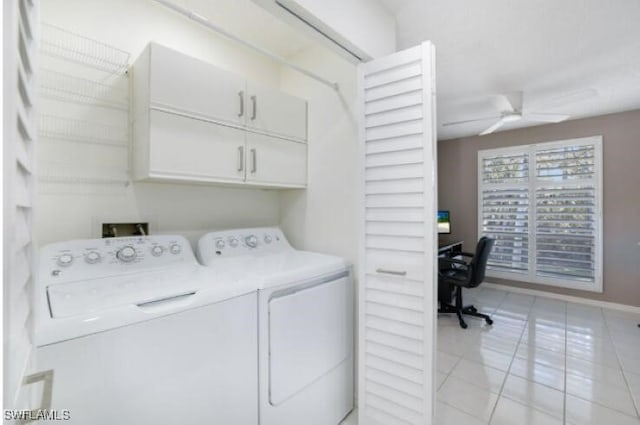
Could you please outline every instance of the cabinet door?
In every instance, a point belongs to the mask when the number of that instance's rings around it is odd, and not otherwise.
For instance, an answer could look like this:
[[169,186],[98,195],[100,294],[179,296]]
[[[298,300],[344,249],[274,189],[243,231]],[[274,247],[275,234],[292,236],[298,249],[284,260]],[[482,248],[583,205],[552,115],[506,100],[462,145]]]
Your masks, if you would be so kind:
[[247,183],[254,183],[292,187],[305,187],[307,178],[307,144],[295,142],[248,132],[247,136],[246,179]]
[[231,73],[219,69],[212,65],[157,44],[152,44],[150,48],[150,98],[151,106],[169,109],[238,125],[244,123],[246,111],[245,80]]
[[303,100],[280,92],[274,89],[249,82],[246,87],[249,95],[247,99],[247,125],[251,128],[273,134],[302,141],[307,140],[307,102]]
[[238,182],[244,180],[244,154],[245,132],[240,130],[178,115],[152,110],[150,114],[150,136],[149,159],[150,177],[198,181]]

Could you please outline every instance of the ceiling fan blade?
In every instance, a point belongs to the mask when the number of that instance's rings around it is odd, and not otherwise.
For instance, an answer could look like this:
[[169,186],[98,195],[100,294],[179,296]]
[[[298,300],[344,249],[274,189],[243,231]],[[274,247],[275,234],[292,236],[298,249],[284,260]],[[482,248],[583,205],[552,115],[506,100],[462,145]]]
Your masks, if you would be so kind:
[[504,120],[500,119],[502,120],[500,120],[479,134],[480,135],[486,135],[492,133],[504,125]]
[[526,113],[522,118],[528,121],[532,121],[545,122],[556,123],[567,120],[571,116],[564,114],[542,113],[532,112],[530,113]]
[[522,91],[519,91],[507,94],[492,95],[490,98],[491,103],[497,110],[503,114],[517,112],[521,112],[523,108],[523,103],[524,95]]
[[495,95],[490,96],[490,100],[495,109],[502,113],[507,112],[515,112],[514,106],[511,103],[509,99],[506,95],[501,94]]
[[491,117],[479,118],[477,119],[467,120],[451,122],[443,123],[442,126],[447,126],[463,124],[474,122],[483,121],[494,119],[498,119],[501,117],[495,116]]

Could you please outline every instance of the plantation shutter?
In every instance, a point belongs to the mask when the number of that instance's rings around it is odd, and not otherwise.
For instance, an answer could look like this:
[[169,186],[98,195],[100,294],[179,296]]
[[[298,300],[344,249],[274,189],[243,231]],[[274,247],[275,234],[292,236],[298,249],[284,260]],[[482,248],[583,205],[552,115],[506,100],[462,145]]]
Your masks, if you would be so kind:
[[4,408],[22,408],[28,401],[20,391],[23,377],[29,366],[32,350],[31,336],[32,332],[32,300],[34,261],[34,248],[32,238],[32,206],[34,178],[33,174],[34,154],[37,133],[35,103],[36,99],[35,60],[37,51],[36,34],[38,24],[36,16],[37,2],[28,0],[6,0],[4,6],[4,79],[3,83],[4,97],[3,161],[4,171],[4,241],[3,299],[5,340],[4,347]]
[[437,284],[434,262],[436,254],[435,123],[435,99],[433,46],[428,43],[360,66],[359,80],[363,111],[361,133],[362,144],[363,204],[359,298],[359,425],[403,425],[432,423],[434,405],[435,295]]
[[602,137],[591,137],[501,149],[480,151],[478,155],[479,207],[479,232],[497,240],[488,262],[488,275],[498,277],[593,291],[602,291]]
[[598,189],[598,177],[596,161],[596,145],[590,142],[586,144],[577,144],[536,151],[536,191],[535,195],[536,209],[536,274],[541,277],[593,282],[596,278],[599,210]]
[[488,270],[504,271],[529,275],[529,158],[528,153],[508,152],[496,155],[489,154],[480,158],[481,182],[482,180],[481,212],[482,234],[495,239],[495,243],[487,264]]

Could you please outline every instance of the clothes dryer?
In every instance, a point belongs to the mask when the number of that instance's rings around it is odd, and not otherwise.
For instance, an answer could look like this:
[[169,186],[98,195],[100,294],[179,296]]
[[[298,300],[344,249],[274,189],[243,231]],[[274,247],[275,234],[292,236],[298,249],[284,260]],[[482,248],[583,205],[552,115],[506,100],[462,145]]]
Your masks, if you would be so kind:
[[291,246],[279,228],[254,228],[209,233],[199,240],[197,251],[200,261],[215,273],[230,276],[240,284],[250,283],[258,288],[259,370],[259,413],[261,425],[337,425],[353,409],[353,285],[351,268],[345,260],[334,256],[296,250]]

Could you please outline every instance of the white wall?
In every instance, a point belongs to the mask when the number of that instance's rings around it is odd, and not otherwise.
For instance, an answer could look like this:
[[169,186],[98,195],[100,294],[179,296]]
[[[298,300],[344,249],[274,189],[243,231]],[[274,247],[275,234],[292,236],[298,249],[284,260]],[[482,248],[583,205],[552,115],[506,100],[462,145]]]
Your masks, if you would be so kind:
[[[275,225],[279,223],[279,196],[277,191],[272,191],[172,184],[135,183],[131,185],[69,184],[39,182],[36,198],[36,234],[41,245],[51,242],[77,238],[98,237],[99,222],[110,220],[150,220],[153,232],[182,232],[250,226]],[[241,47],[148,0],[58,0],[41,2],[41,21],[93,38],[129,52],[132,62],[151,40],[171,47],[262,83],[277,86],[280,80],[280,68],[273,62],[247,49]],[[40,151],[39,161],[43,161],[53,154],[50,144]],[[100,161],[101,149],[95,146],[96,161]],[[88,148],[77,146],[77,150]]]
[[296,247],[343,256],[356,265],[358,252],[357,248],[358,166],[358,131],[356,111],[357,91],[357,67],[322,47],[314,47],[298,54],[293,60],[296,64],[313,70],[324,77],[339,83],[341,89],[337,92],[328,87],[288,70],[283,71],[281,88],[309,100],[309,143],[308,188],[303,190],[281,192],[281,226]]

